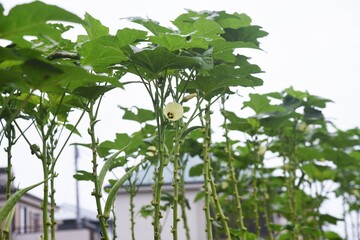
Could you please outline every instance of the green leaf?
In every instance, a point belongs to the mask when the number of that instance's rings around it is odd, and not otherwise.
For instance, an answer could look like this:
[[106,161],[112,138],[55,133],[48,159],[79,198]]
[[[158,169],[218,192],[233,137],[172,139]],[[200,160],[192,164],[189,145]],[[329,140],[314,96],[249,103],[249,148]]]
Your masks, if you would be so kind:
[[155,115],[153,111],[152,110],[144,109],[136,107],[133,107],[131,108],[135,110],[130,110],[127,108],[126,108],[119,106],[121,109],[125,111],[124,116],[123,114],[123,119],[128,120],[136,121],[137,122],[142,123],[153,120],[155,119]]
[[309,164],[303,165],[301,168],[309,177],[310,178],[314,180],[318,180],[321,181],[334,179],[336,175],[336,171],[330,167],[326,166],[322,166],[311,163]]
[[79,132],[75,126],[69,123],[70,124],[66,124],[65,127],[71,132],[72,132],[81,137],[81,133]]
[[18,5],[12,8],[7,16],[0,18],[0,38],[11,40],[19,46],[30,46],[30,43],[23,39],[24,35],[35,36],[41,34],[56,38],[60,37],[61,33],[46,22],[51,21],[64,21],[82,24],[83,22],[78,16],[54,5],[48,5],[40,1],[35,1],[30,3]]
[[105,163],[101,169],[99,174],[98,177],[97,182],[99,189],[101,189],[105,178],[106,174],[112,166],[115,159],[116,161],[117,157],[127,146],[125,146],[124,149],[122,149],[113,154],[109,159],[107,159]]
[[3,232],[7,234],[10,234],[11,227],[11,223],[12,224],[15,211],[16,207],[14,206],[11,210],[7,217],[6,218],[5,223],[3,228]]
[[134,54],[130,57],[131,59],[131,63],[136,65],[142,68],[146,71],[152,74],[156,75],[160,73],[165,70],[171,69],[175,69],[179,68],[184,69],[184,68],[196,66],[199,62],[194,58],[190,57],[182,56],[175,54],[163,47],[158,47],[151,49],[133,49],[135,50]]
[[106,157],[110,152],[110,150],[122,150],[126,148],[131,143],[132,139],[128,134],[124,133],[117,133],[116,136],[116,138],[114,142],[109,141],[105,141],[99,144],[99,145],[97,148],[97,153],[98,153],[100,157]]
[[249,42],[259,47],[260,42],[259,44],[258,38],[261,38],[266,36],[269,34],[266,32],[261,30],[261,27],[257,26],[248,26],[250,27],[237,28],[239,29],[227,28],[225,29],[225,33],[220,35],[227,41],[234,42]]
[[85,16],[84,23],[83,25],[88,35],[90,40],[91,40],[105,36],[109,35],[109,28],[102,25],[100,21],[94,18],[88,13],[86,13]]
[[81,62],[85,65],[89,65],[93,67],[95,71],[102,72],[109,72],[109,67],[113,65],[118,64],[122,61],[127,60],[127,57],[122,50],[123,45],[119,42],[117,37],[113,36],[104,36],[87,42],[81,47],[81,51],[83,58]]
[[4,223],[3,222],[9,215],[16,204],[21,198],[24,194],[36,187],[40,185],[46,181],[48,181],[49,178],[45,180],[38,183],[25,188],[18,191],[11,196],[2,206],[0,210],[0,223]]
[[190,168],[189,172],[189,176],[191,177],[200,176],[202,174],[203,170],[203,168],[204,164],[202,163],[200,164],[198,164]]
[[74,178],[79,181],[90,181],[95,183],[95,178],[93,174],[89,172],[82,170],[78,170],[76,174],[73,175]]
[[94,100],[98,98],[104,94],[105,93],[115,88],[115,86],[88,86],[84,87],[79,87],[73,90],[72,93],[88,99],[90,100]]
[[313,121],[322,120],[324,119],[324,116],[321,111],[311,107],[306,106],[304,109],[304,117],[305,121],[309,122]]
[[180,138],[180,139],[184,139],[188,134],[197,129],[203,128],[203,126],[192,126],[194,127],[187,128],[182,134]]
[[343,240],[343,239],[338,233],[331,231],[327,231],[323,234],[325,234],[325,238],[329,240]]
[[204,49],[208,49],[210,43],[203,38],[202,38],[195,36],[192,34],[185,35],[181,35],[173,33],[167,33],[169,34],[164,34],[157,36],[151,36],[149,39],[154,43],[166,48],[171,51],[173,51],[181,49],[200,48]]
[[155,21],[150,19],[146,19],[139,17],[131,17],[126,19],[128,19],[128,20],[139,24],[143,26],[156,36],[171,32],[173,31],[169,29],[160,25],[159,24],[159,23]]
[[146,161],[146,158],[139,163],[130,168],[118,181],[114,184],[109,192],[108,196],[105,203],[104,212],[104,216],[106,219],[110,217],[110,213],[114,202],[118,191],[125,181],[130,178],[132,174],[140,165]]
[[257,94],[250,94],[250,100],[243,103],[243,108],[248,107],[249,107],[253,110],[254,110],[257,115],[272,112],[283,111],[284,109],[283,107],[279,106],[272,105],[270,104],[270,100],[266,97],[268,96]]
[[215,21],[223,28],[231,28],[236,29],[250,26],[251,20],[251,18],[247,15],[243,13],[239,14],[240,13],[229,14],[224,11],[220,11],[219,13],[218,11],[218,17],[215,18]]

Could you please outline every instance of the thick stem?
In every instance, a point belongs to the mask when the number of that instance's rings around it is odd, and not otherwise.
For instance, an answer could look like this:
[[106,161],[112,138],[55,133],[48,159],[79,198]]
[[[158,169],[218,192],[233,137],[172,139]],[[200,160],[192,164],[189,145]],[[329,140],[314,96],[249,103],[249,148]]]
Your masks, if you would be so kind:
[[164,183],[163,173],[165,167],[168,153],[165,150],[165,139],[164,128],[165,126],[163,114],[164,97],[164,93],[165,83],[161,80],[157,80],[155,89],[156,89],[155,97],[152,97],[154,106],[155,117],[156,117],[158,141],[159,157],[159,164],[157,169],[155,172],[156,177],[154,185],[154,193],[155,191],[154,197],[152,201],[152,205],[154,206],[154,219],[153,223],[154,231],[154,240],[160,240],[161,230],[160,219],[163,217],[161,213],[161,201],[162,187]]
[[258,207],[259,203],[258,196],[257,177],[256,175],[257,173],[257,163],[255,163],[253,169],[252,176],[253,182],[252,180],[253,194],[253,199],[254,197],[253,206],[254,209],[253,209],[255,217],[255,222],[256,234],[257,238],[260,238],[260,232],[259,213]]
[[179,181],[180,183],[179,174],[179,168],[180,148],[181,142],[180,137],[181,137],[180,133],[181,129],[181,124],[179,120],[175,123],[176,125],[175,144],[174,149],[175,147],[175,152],[173,160],[173,168],[174,166],[173,173],[174,180],[173,185],[174,190],[173,197],[173,224],[172,228],[173,240],[178,240],[178,223],[180,219],[178,218],[178,214],[179,194]]
[[111,212],[112,212],[113,218],[113,226],[112,224],[113,230],[113,240],[116,240],[117,238],[117,225],[116,223],[117,219],[115,211],[115,201],[114,201]]
[[260,176],[262,180],[260,183],[261,189],[260,187],[260,192],[262,195],[262,201],[263,199],[265,225],[267,229],[269,236],[270,240],[274,240],[275,239],[271,226],[272,221],[270,220],[271,212],[269,208],[269,204],[268,200],[269,198],[268,183],[267,179],[265,177],[264,172],[265,168],[263,160],[263,158],[261,162],[260,160]]
[[[6,169],[7,177],[6,196],[6,199],[10,199],[11,193],[14,177],[12,174],[12,147],[15,143],[15,130],[13,125],[11,124],[8,129],[5,130],[5,134],[7,139],[8,139],[8,145],[6,149],[5,147],[5,150],[7,154],[7,165]],[[11,235],[8,231],[4,231],[4,239],[7,240],[11,240]],[[3,239],[3,235],[2,237],[0,233],[0,239]],[[1,229],[1,234],[3,231],[3,229]]]
[[97,210],[97,218],[99,219],[101,235],[101,239],[104,240],[109,240],[109,238],[107,230],[108,225],[107,220],[103,215],[103,212],[101,202],[102,195],[101,188],[102,187],[97,184],[97,176],[98,178],[97,171],[98,164],[97,161],[97,150],[98,140],[96,139],[95,130],[95,125],[97,121],[96,116],[96,114],[94,114],[94,103],[90,103],[90,108],[88,114],[89,114],[90,126],[88,130],[88,132],[91,138],[92,161],[92,168],[93,172],[92,173],[94,177],[94,190],[92,194],[95,198]]
[[11,195],[12,185],[13,179],[14,181],[14,176],[12,176],[12,147],[15,143],[15,133],[14,126],[12,125],[8,125],[10,126],[5,132],[6,137],[8,140],[8,145],[6,149],[5,150],[7,153],[7,166],[6,170],[7,176],[6,198],[7,199],[9,199]]
[[130,200],[129,198],[130,204],[130,209],[129,207],[130,214],[131,232],[131,239],[134,240],[135,240],[135,212],[134,208],[135,208],[134,202],[134,198],[136,194],[136,192],[134,184],[130,179],[129,184],[130,182],[128,191],[130,195]]
[[[51,227],[50,231],[51,233],[51,239],[54,240],[56,239],[55,234],[56,227],[55,212],[56,208],[55,193],[56,192],[55,187],[55,175],[56,177],[55,168],[56,162],[54,156],[54,151],[56,147],[57,143],[57,142],[54,138],[54,134],[56,133],[56,129],[53,134],[50,134],[50,148],[48,152],[48,156],[49,160],[47,161],[51,163],[50,173],[53,177],[50,180],[50,211]],[[53,126],[50,126],[51,129],[48,131],[52,131]],[[54,122],[51,123],[54,124]]]
[[180,195],[181,195],[180,199],[181,213],[181,217],[183,222],[183,226],[185,230],[186,238],[186,240],[190,240],[190,231],[187,220],[186,207],[186,201],[185,184],[185,176],[184,171],[185,173],[185,168],[187,161],[184,161],[181,168],[180,181]]
[[[209,240],[213,240],[212,227],[212,223],[213,219],[211,216],[210,208],[211,192],[209,185],[210,185],[209,181],[210,175],[209,176],[210,170],[210,162],[208,154],[209,154],[209,147],[207,143],[211,140],[209,135],[210,131],[210,125],[204,122],[204,118],[201,111],[200,112],[200,119],[204,128],[203,129],[203,154],[202,152],[204,163],[203,171],[204,181],[204,190],[205,196],[204,208],[206,220],[206,225],[207,239]],[[209,107],[207,107],[205,111],[209,111]]]
[[224,117],[224,127],[225,131],[224,135],[226,142],[226,149],[228,161],[228,167],[230,174],[231,181],[233,184],[234,193],[236,205],[237,215],[237,220],[236,220],[241,229],[242,233],[242,240],[246,240],[246,237],[247,229],[245,226],[243,219],[244,219],[241,202],[241,197],[239,193],[238,186],[238,182],[237,178],[233,164],[234,158],[233,160],[232,152],[229,135],[229,131],[227,123],[227,119],[225,105],[225,99],[223,96],[222,101],[223,106],[222,104],[223,109],[222,113]]
[[43,201],[42,205],[43,221],[43,238],[44,240],[48,240],[49,238],[49,227],[50,223],[48,217],[49,196],[49,181],[47,180],[49,177],[49,173],[47,149],[47,139],[45,139],[44,128],[45,127],[41,126],[42,145],[42,149],[41,158],[43,170],[43,179],[46,180],[44,183],[43,190]]

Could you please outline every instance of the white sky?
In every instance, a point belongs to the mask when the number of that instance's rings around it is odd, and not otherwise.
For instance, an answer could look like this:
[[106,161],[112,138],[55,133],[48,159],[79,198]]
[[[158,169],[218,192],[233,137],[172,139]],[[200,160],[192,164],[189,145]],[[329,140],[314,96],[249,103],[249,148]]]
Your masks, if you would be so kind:
[[[48,0],[43,2],[58,5],[82,17],[87,12],[107,26],[114,32],[119,28],[124,27],[126,22],[119,18],[139,16],[144,18],[148,17],[158,21],[166,26],[170,26],[170,21],[186,11],[185,9],[198,10],[224,10],[230,13],[245,13],[251,17],[254,24],[262,26],[270,35],[260,40],[263,51],[250,51],[247,55],[252,57],[251,62],[259,65],[266,73],[261,75],[265,85],[250,92],[259,92],[280,91],[287,87],[292,86],[298,90],[307,90],[313,94],[332,99],[334,103],[329,104],[325,112],[325,116],[334,121],[338,127],[345,129],[360,126],[360,112],[356,106],[360,103],[360,60],[360,1],[354,0],[307,0],[299,1],[277,0],[271,1],[249,0],[226,0],[222,1],[216,0],[151,1],[141,0],[136,1],[94,0]],[[134,100],[134,94],[130,90],[131,94],[127,97],[116,92],[107,97],[105,104],[110,104],[104,111],[111,114],[111,119],[104,118],[99,125],[101,129],[100,140],[113,139],[115,135],[114,129],[124,132],[130,128],[124,128],[118,123],[122,113],[116,109],[116,105],[130,106],[139,104],[143,107],[147,100],[137,96]],[[57,179],[59,184],[57,190],[58,204],[67,203],[75,203],[74,191],[72,150],[68,150],[59,164],[59,172],[63,175]],[[14,169],[18,184],[23,187],[41,180],[41,175],[29,174],[29,167],[23,166],[30,166],[33,172],[40,173],[40,162],[32,159],[16,159],[17,154],[27,156],[22,149],[18,149],[19,153],[14,154]],[[16,4],[28,2],[17,0],[2,0],[6,12]],[[90,154],[81,152],[82,167],[90,169],[88,165]],[[94,206],[92,201],[87,197],[83,197],[81,202],[84,207],[89,208]],[[82,183],[82,196],[88,196],[91,190],[90,186]],[[41,197],[41,187],[33,193]],[[242,106],[233,106],[238,109]],[[0,165],[6,164],[2,161]]]

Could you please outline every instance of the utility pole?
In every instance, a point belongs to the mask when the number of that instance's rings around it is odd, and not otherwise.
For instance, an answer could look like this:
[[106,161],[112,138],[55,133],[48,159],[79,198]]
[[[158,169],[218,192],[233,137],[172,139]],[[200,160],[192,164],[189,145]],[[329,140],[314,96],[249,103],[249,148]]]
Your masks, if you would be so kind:
[[[82,224],[81,224],[80,207],[79,190],[79,181],[76,180],[75,182],[76,186],[76,224],[77,228],[81,228]],[[75,160],[75,173],[77,173],[78,169],[78,163],[79,153],[77,145],[75,145],[75,152],[74,156]]]

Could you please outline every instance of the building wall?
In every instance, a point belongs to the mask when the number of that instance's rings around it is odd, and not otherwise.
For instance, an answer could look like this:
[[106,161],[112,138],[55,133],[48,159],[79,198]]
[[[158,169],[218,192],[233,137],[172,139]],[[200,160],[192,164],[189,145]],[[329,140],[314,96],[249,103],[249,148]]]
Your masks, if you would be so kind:
[[[205,216],[203,210],[203,201],[194,202],[195,196],[201,188],[203,184],[192,184],[194,183],[186,185],[186,198],[188,199],[191,210],[187,209],[187,218],[191,239],[197,240],[198,239],[206,239],[205,228]],[[153,234],[152,217],[144,218],[140,216],[139,211],[142,206],[151,204],[152,196],[151,187],[147,186],[148,187],[141,187],[134,200],[135,210],[135,239],[141,240],[144,239],[152,239]],[[124,190],[119,192],[115,203],[116,221],[116,225],[117,234],[119,239],[131,239],[131,229],[129,205],[129,194]],[[163,227],[161,235],[161,239],[167,240],[173,238],[171,233],[172,221],[172,209],[168,207],[167,211],[162,213],[163,217],[161,223]],[[180,219],[178,223],[179,240],[185,240],[186,238],[181,215],[180,208],[178,215]],[[166,191],[172,191],[172,186],[165,186],[162,188]]]
[[[74,230],[67,230],[57,231],[56,234],[56,240],[87,240],[91,239],[90,231],[87,229],[76,229]],[[12,240],[39,240],[42,233],[28,233],[30,234],[25,234],[17,235],[13,236]]]

